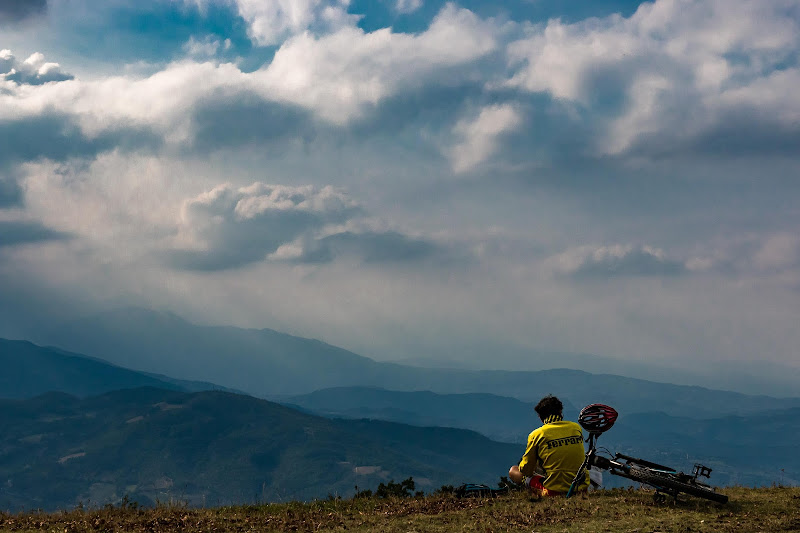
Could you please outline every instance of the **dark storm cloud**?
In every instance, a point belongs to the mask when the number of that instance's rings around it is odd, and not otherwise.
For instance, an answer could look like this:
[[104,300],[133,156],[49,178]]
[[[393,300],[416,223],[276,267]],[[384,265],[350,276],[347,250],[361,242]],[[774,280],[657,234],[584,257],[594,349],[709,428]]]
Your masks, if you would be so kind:
[[13,176],[6,176],[4,177],[0,177],[0,209],[10,207],[18,206],[22,204],[23,194],[22,190],[17,181]]
[[193,136],[187,150],[202,153],[210,151],[256,145],[269,153],[282,154],[287,142],[296,141],[311,145],[316,142],[343,144],[347,142],[390,143],[439,156],[439,148],[418,134],[421,129],[441,135],[449,135],[449,130],[467,108],[506,100],[503,96],[486,95],[482,81],[469,80],[460,82],[453,81],[445,86],[426,85],[392,94],[370,108],[362,115],[343,125],[337,125],[315,118],[313,112],[290,103],[270,101],[263,96],[246,92],[214,94],[197,102],[192,109]]
[[796,122],[787,122],[776,116],[766,116],[755,109],[734,109],[718,118],[713,125],[693,135],[687,137],[681,136],[679,131],[671,130],[641,135],[635,144],[626,152],[630,155],[657,158],[665,158],[684,155],[703,155],[727,158],[761,156],[765,157],[778,156],[795,157],[800,150],[800,125]]
[[36,222],[14,221],[0,221],[0,248],[35,243],[58,240],[63,240],[69,238],[68,234],[50,229]]
[[202,238],[211,245],[208,250],[199,252],[182,250],[176,250],[169,253],[168,259],[173,268],[206,271],[230,269],[263,260],[269,254],[273,253],[282,245],[290,242],[307,231],[324,226],[326,217],[318,213],[297,211],[293,212],[273,211],[248,220],[238,220],[235,216],[231,216],[212,227],[201,230]]
[[394,151],[405,151],[416,160],[427,160],[434,164],[449,164],[447,160],[449,149],[462,140],[455,130],[462,121],[474,119],[486,108],[511,105],[519,117],[519,126],[505,132],[491,157],[495,164],[521,172],[523,180],[531,180],[537,175],[529,170],[547,165],[559,166],[583,156],[591,156],[592,164],[596,162],[592,140],[603,126],[601,122],[589,121],[546,93],[531,94],[505,90],[486,92],[484,81],[464,80],[462,82],[426,85],[392,95],[378,103],[366,113],[344,127],[336,128],[317,124],[316,138],[333,138],[337,140],[355,142],[363,146],[367,143],[374,149],[382,150],[384,144]]
[[[452,124],[463,111],[465,104],[483,102],[487,100],[483,81],[467,80],[460,83],[450,83],[442,85],[427,85],[411,90],[405,90],[392,95],[381,101],[366,116],[353,122],[350,128],[354,135],[361,137],[369,137],[376,134],[384,134],[394,136],[405,131],[418,133],[420,127],[431,127],[435,130]],[[494,101],[489,96],[490,104]]]
[[[406,263],[430,260],[449,261],[452,257],[451,251],[428,240],[410,237],[396,232],[343,232],[316,240],[312,238],[306,240],[305,247],[299,256],[288,260],[293,263],[304,264],[328,264],[340,258],[350,258],[366,264]],[[290,232],[285,234],[284,238],[260,239],[253,236],[238,239],[239,245],[232,245],[207,251],[171,250],[165,257],[168,264],[173,268],[180,270],[212,272],[231,269],[266,260],[268,255],[278,249],[280,245],[290,241],[290,235],[294,234]]]
[[0,0],[0,23],[7,22],[18,22],[28,18],[42,15],[46,13],[47,9],[47,0]]
[[177,270],[204,272],[211,272],[228,270],[241,267],[264,260],[270,248],[275,249],[276,247],[267,247],[267,250],[257,246],[249,246],[237,249],[232,247],[224,250],[203,251],[181,250],[170,250],[162,255],[164,262],[170,267]]
[[193,112],[194,136],[191,149],[204,152],[254,144],[265,145],[280,145],[281,140],[301,138],[308,139],[315,135],[314,125],[309,112],[293,106],[267,101],[254,94],[245,93],[230,97],[215,96],[198,102]]
[[424,260],[437,257],[442,258],[446,257],[447,251],[434,242],[423,239],[410,237],[397,232],[344,232],[324,237],[310,244],[297,261],[303,263],[326,263],[334,261],[338,257],[345,256],[354,257],[365,263],[411,262]]
[[90,137],[83,133],[71,117],[57,112],[10,121],[0,121],[0,170],[0,208],[19,206],[24,204],[24,195],[19,183],[19,174],[17,165],[28,162],[47,160],[62,162],[75,158],[86,158],[91,159],[104,152],[116,149],[124,151],[153,150],[159,147],[164,141],[149,129],[117,127]]
[[0,122],[0,139],[4,140],[0,145],[0,169],[7,169],[15,164],[43,159],[62,161],[72,158],[92,158],[103,152],[117,148],[127,151],[143,149],[154,149],[161,145],[162,139],[148,129],[121,126],[104,131],[93,137],[87,136],[74,121],[72,117],[57,113],[46,113],[41,115],[14,120]]

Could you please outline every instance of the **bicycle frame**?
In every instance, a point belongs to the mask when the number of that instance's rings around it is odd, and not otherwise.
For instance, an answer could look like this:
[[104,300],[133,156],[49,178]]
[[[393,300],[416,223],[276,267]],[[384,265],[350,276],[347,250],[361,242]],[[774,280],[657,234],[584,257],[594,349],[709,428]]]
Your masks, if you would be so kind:
[[[693,474],[689,475],[671,468],[648,461],[617,453],[611,458],[598,455],[595,442],[603,432],[610,428],[616,418],[616,412],[612,410],[614,414],[613,420],[596,431],[589,431],[588,448],[585,459],[574,479],[566,496],[568,498],[572,496],[576,490],[585,480],[586,471],[594,467],[610,472],[611,474],[649,485],[657,490],[654,497],[657,501],[664,501],[667,495],[671,496],[677,501],[679,493],[685,493],[723,503],[728,502],[728,497],[715,491],[711,486],[699,481],[698,477],[709,478],[712,469],[700,464],[695,464]],[[579,420],[586,430],[588,425],[592,426],[591,422],[584,424],[583,419],[585,410],[598,406],[597,403],[584,409]],[[609,410],[608,406],[599,406]]]

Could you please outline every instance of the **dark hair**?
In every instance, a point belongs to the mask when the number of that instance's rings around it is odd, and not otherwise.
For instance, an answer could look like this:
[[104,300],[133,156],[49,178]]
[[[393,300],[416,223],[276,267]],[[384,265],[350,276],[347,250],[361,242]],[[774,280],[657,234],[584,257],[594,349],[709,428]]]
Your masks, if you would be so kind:
[[549,417],[555,415],[562,415],[563,409],[563,404],[558,398],[552,395],[548,395],[541,399],[534,408],[537,414],[542,421],[546,420]]

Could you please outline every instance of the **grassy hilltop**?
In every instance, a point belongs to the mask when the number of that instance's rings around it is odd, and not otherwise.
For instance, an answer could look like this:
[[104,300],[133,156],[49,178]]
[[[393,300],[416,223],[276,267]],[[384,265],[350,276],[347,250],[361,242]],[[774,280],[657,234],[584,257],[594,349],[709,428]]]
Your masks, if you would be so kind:
[[69,512],[45,513],[0,514],[0,531],[108,531],[113,530],[137,532],[207,531],[223,532],[274,531],[379,531],[388,532],[426,531],[439,532],[522,530],[541,533],[582,531],[622,533],[645,532],[775,532],[800,530],[800,487],[778,487],[759,489],[738,488],[725,489],[731,500],[722,505],[688,497],[677,503],[655,504],[650,491],[616,489],[567,500],[559,497],[533,502],[524,493],[514,493],[493,499],[455,498],[451,494],[402,499],[364,498],[250,506],[233,506],[210,509],[192,509],[177,505],[161,505],[153,509],[140,509],[134,504],[90,510],[78,509]]

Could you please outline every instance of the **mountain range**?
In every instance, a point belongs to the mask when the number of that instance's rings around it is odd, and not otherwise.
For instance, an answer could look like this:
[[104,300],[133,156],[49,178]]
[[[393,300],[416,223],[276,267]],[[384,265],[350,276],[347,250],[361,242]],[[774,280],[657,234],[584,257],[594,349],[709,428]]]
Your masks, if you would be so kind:
[[[616,406],[621,418],[601,442],[610,449],[688,470],[696,460],[714,468],[714,484],[800,484],[800,461],[791,446],[800,433],[800,398],[772,398],[565,369],[521,372],[412,367],[378,362],[324,343],[272,331],[196,326],[170,314],[128,309],[71,329],[69,350],[1,339],[0,410],[0,480],[0,509],[65,508],[80,502],[98,504],[119,501],[125,494],[144,504],[177,499],[195,505],[319,498],[352,494],[356,487],[373,488],[380,482],[413,476],[422,490],[469,481],[492,483],[522,454],[526,434],[537,425],[532,403],[552,392],[564,400],[566,418],[573,418],[582,405],[600,402]],[[91,352],[78,353],[80,345]]]
[[108,361],[127,368],[189,380],[214,383],[263,398],[280,399],[334,387],[366,386],[398,391],[430,391],[441,394],[488,393],[533,403],[547,393],[554,393],[576,406],[599,402],[609,403],[628,413],[662,411],[671,415],[708,418],[731,414],[743,414],[800,406],[800,398],[776,398],[713,390],[696,386],[680,386],[606,374],[591,374],[584,371],[559,368],[556,360],[553,369],[541,371],[477,371],[457,369],[423,368],[376,361],[319,341],[297,337],[275,331],[194,325],[172,314],[130,308],[80,319],[53,329],[46,336],[46,343]]
[[[800,484],[800,457],[796,453],[793,440],[800,436],[800,407],[752,414],[742,414],[703,419],[670,415],[663,412],[635,413],[622,412],[615,426],[602,436],[601,444],[617,452],[643,458],[690,472],[696,461],[714,469],[713,482],[717,484],[735,484],[749,486],[761,486],[775,484]],[[311,394],[291,398],[291,403],[323,416],[390,420],[408,424],[445,426],[473,429],[495,440],[516,443],[522,448],[530,431],[540,424],[530,404],[509,398],[485,394],[441,395],[428,392],[402,392],[371,388],[352,387],[321,390]],[[564,409],[565,419],[577,420],[578,410],[567,402]],[[607,479],[606,484],[620,480]]]
[[170,390],[191,391],[225,389],[211,383],[186,381],[158,375],[143,373],[120,367],[101,360],[55,348],[38,346],[30,342],[0,339],[0,367],[3,371],[0,375],[0,398],[28,398],[53,391],[57,391],[79,396],[88,396],[121,389],[141,387],[156,387]]
[[[423,426],[453,427],[473,430],[500,442],[524,443],[528,435],[537,422],[534,404],[507,397],[484,393],[454,394],[438,394],[428,391],[392,391],[371,387],[340,387],[321,390],[308,394],[288,398],[282,402],[323,416],[358,419],[362,418],[384,420]],[[566,400],[565,416],[574,420],[579,411]]]
[[430,491],[444,484],[458,484],[466,481],[492,483],[520,456],[519,446],[494,442],[475,432],[457,429],[418,427],[379,421],[326,419],[253,397],[217,391],[190,393],[151,388],[136,388],[82,398],[55,392],[25,400],[0,400],[0,510],[70,508],[81,503],[92,506],[118,501],[125,496],[144,505],[159,502],[185,502],[193,506],[322,498],[332,495],[351,496],[356,488],[375,488],[379,483],[413,477],[419,489]]
[[[224,326],[201,326],[190,323],[175,314],[134,307],[127,307],[76,318],[68,322],[41,328],[38,338],[29,339],[39,344],[52,345],[108,360],[125,367],[202,381],[230,382],[232,387],[262,396],[270,394],[296,394],[333,386],[374,385],[399,388],[383,375],[395,373],[405,375],[408,368],[479,370],[465,361],[491,361],[492,368],[511,372],[548,370],[562,368],[577,369],[593,374],[611,374],[651,381],[691,385],[714,389],[734,390],[752,395],[763,394],[780,397],[800,397],[800,368],[776,367],[760,362],[719,364],[711,373],[692,368],[691,359],[683,360],[680,369],[633,359],[625,360],[606,356],[530,350],[509,344],[461,345],[458,339],[453,339],[453,356],[447,361],[432,359],[424,354],[411,354],[398,364],[382,363],[317,340],[302,338],[268,329],[247,329]],[[262,371],[267,363],[284,378],[274,380],[260,372],[250,376],[237,374],[234,368],[220,368],[225,357],[235,364]],[[321,382],[313,374],[306,390],[302,389],[304,364],[320,365],[316,373],[330,376]],[[363,383],[364,376],[382,380]],[[356,379],[350,379],[351,372],[356,372]]]

